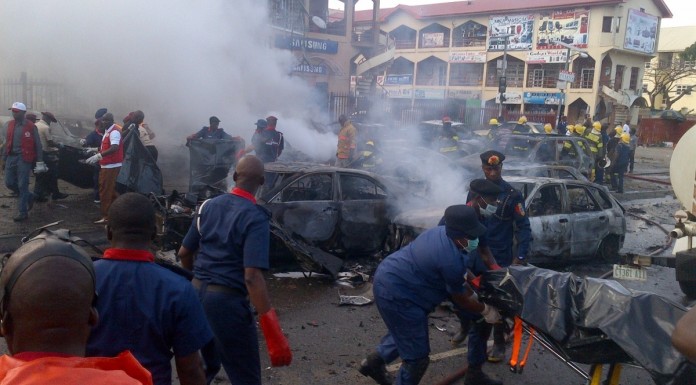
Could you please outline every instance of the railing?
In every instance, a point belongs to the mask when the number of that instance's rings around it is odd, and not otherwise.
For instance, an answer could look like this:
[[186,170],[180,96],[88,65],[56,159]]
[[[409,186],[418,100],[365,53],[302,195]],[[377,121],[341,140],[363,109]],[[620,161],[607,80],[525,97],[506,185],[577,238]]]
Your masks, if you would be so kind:
[[[524,83],[524,79],[521,72],[516,75],[507,74],[506,81],[507,87],[523,87]],[[490,74],[486,80],[486,87],[498,87],[499,83],[498,76],[496,75],[490,76]],[[491,73],[489,70],[489,74]]]
[[396,49],[415,49],[416,47],[416,40],[411,40],[395,39],[395,43]]
[[558,84],[558,72],[550,73],[545,76],[541,77],[537,76],[534,76],[534,74],[529,74],[527,80],[527,88],[557,88]]
[[454,39],[453,43],[453,47],[486,47],[486,36],[482,37],[472,37],[464,39]]
[[480,87],[483,82],[483,76],[465,76],[463,77],[450,77],[449,86],[476,86]]

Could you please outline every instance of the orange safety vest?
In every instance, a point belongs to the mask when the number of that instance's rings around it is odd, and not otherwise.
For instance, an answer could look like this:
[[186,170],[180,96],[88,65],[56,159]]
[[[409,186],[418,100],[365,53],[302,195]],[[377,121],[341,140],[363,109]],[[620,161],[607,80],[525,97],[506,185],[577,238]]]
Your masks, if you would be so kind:
[[346,122],[345,126],[342,127],[338,135],[337,158],[342,159],[346,159],[350,158],[351,152],[353,150],[356,148],[356,129],[350,122]]
[[[43,384],[62,385],[85,384],[118,385],[153,385],[151,375],[135,358],[130,352],[126,351],[113,358],[97,357],[77,357],[73,356],[65,357],[57,356],[50,353],[27,353],[19,354],[14,357],[4,355],[0,357],[0,385],[36,385]],[[39,356],[39,358],[24,360],[20,358],[26,355]]]

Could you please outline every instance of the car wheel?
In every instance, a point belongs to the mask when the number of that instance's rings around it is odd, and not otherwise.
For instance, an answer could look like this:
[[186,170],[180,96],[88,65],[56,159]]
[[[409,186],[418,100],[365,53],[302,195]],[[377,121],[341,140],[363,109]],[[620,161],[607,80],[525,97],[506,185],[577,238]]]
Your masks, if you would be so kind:
[[604,238],[600,244],[595,254],[595,257],[605,262],[609,263],[613,263],[619,260],[619,238],[614,235],[609,235]]
[[681,281],[680,280],[679,285],[683,293],[688,297],[692,299],[696,298],[696,281]]

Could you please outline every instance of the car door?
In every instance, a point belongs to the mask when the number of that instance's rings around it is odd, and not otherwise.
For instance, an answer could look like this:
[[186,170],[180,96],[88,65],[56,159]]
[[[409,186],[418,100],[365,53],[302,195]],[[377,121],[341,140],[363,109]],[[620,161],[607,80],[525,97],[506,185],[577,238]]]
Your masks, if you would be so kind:
[[566,186],[570,213],[571,233],[571,257],[574,258],[586,257],[594,254],[606,232],[609,222],[609,217],[603,210],[601,206],[592,195],[586,186],[578,184],[568,183]]
[[531,249],[529,255],[535,262],[558,262],[569,257],[571,249],[571,226],[565,202],[566,198],[562,183],[553,183],[540,186],[527,200],[526,205],[532,231]]
[[388,230],[387,207],[387,194],[383,186],[374,179],[366,175],[343,173],[339,173],[340,195],[341,206],[340,211],[339,230],[341,238],[340,244],[346,252],[358,254],[376,252],[382,248]]
[[339,204],[336,199],[335,175],[331,172],[322,172],[303,175],[294,180],[284,187],[264,206],[272,212],[273,218],[287,231],[300,236],[305,240],[326,250],[332,249],[337,239],[337,227],[339,219]]

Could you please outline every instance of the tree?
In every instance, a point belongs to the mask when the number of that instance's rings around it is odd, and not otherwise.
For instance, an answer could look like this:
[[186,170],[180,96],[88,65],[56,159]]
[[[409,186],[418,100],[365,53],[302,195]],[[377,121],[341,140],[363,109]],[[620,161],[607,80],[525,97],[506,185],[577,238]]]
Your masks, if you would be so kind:
[[[677,84],[681,84],[681,80],[696,76],[696,68],[693,64],[693,60],[696,60],[696,43],[694,43],[683,52],[678,59],[671,62],[666,62],[652,63],[650,67],[645,69],[646,87],[646,91],[648,95],[651,108],[656,109],[662,106],[655,105],[659,96],[661,96],[666,109],[671,109],[672,105],[689,93],[696,85],[690,85],[688,89],[684,92],[677,92]],[[691,65],[685,65],[685,61],[692,61]]]

